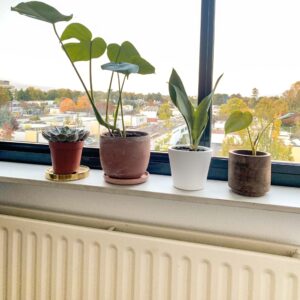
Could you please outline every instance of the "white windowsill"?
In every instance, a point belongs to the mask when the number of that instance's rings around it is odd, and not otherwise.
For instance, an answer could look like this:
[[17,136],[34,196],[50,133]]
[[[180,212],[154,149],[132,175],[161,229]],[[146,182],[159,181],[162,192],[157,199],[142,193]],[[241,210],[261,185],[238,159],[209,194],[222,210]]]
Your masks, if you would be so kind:
[[100,218],[160,226],[236,236],[273,242],[300,245],[300,188],[272,186],[270,192],[262,197],[256,198],[242,197],[231,192],[226,182],[209,180],[204,190],[191,192],[179,190],[172,186],[172,180],[171,176],[151,175],[146,183],[132,186],[120,186],[104,183],[103,172],[99,170],[91,170],[88,178],[77,181],[61,183],[45,180],[45,171],[50,166],[4,162],[0,162],[0,213],[10,214],[9,210],[16,211],[31,210],[45,214],[50,213],[58,213],[75,217]]
[[245,197],[232,193],[229,188],[227,182],[212,180],[208,180],[206,188],[200,191],[185,191],[177,189],[172,186],[172,180],[170,176],[156,175],[151,174],[147,182],[139,185],[127,186],[123,186],[113,185],[105,183],[103,176],[103,171],[97,170],[90,170],[90,174],[88,178],[82,180],[69,182],[59,183],[45,179],[45,170],[50,166],[4,162],[0,162],[0,183],[8,183],[30,185],[37,187],[55,187],[55,189],[65,189],[77,191],[81,191],[100,192],[108,194],[132,196],[155,199],[174,201],[180,201],[211,205],[246,208],[298,214],[300,214],[300,188],[285,187],[279,186],[272,186],[270,191],[264,197]]

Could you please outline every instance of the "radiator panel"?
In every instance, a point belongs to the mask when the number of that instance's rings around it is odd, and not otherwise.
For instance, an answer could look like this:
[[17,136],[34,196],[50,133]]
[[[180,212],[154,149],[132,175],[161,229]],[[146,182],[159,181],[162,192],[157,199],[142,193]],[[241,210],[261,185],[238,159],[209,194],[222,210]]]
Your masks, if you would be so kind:
[[300,300],[300,260],[293,258],[192,243],[109,231],[5,216],[0,216],[0,299],[15,300],[123,300],[281,300]]

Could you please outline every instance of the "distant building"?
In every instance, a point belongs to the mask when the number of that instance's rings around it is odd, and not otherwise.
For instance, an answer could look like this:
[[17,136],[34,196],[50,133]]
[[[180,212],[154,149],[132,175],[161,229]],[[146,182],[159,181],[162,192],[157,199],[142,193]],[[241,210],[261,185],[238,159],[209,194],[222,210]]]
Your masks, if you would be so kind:
[[147,106],[149,107],[145,107],[143,110],[142,109],[140,113],[145,116],[147,117],[147,122],[149,123],[153,122],[157,122],[158,118],[157,119],[158,106]]

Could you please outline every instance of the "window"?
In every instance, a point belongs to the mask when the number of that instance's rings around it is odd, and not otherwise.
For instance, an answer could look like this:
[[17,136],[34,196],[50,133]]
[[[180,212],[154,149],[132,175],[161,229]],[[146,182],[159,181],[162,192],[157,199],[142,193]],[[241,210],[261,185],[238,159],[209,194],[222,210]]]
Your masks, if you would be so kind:
[[[95,36],[101,36],[109,43],[127,40],[133,42],[142,55],[156,67],[156,75],[132,76],[126,87],[127,126],[149,130],[152,136],[152,153],[149,168],[151,173],[170,174],[168,157],[165,152],[170,144],[184,141],[186,130],[183,120],[172,107],[168,99],[167,81],[173,66],[182,78],[188,93],[197,102],[196,95],[201,99],[210,92],[212,83],[213,53],[215,48],[214,76],[224,73],[212,111],[212,125],[207,128],[201,144],[212,145],[215,150],[215,156],[212,161],[209,178],[227,180],[227,159],[223,157],[226,152],[221,149],[229,143],[222,135],[224,119],[222,104],[233,98],[239,98],[248,105],[255,105],[264,97],[267,105],[276,96],[286,95],[294,106],[287,108],[292,120],[297,118],[300,107],[297,81],[300,77],[297,71],[299,47],[292,31],[297,29],[292,20],[298,19],[281,13],[284,8],[289,14],[296,13],[298,5],[296,0],[289,0],[289,5],[273,3],[274,9],[270,12],[268,1],[244,1],[240,3],[236,0],[205,0],[199,1],[193,0],[182,2],[169,0],[146,2],[135,0],[123,1],[117,0],[105,2],[105,8],[91,0],[76,4],[72,1],[48,0],[49,4],[58,8],[64,14],[74,13],[73,22],[80,22],[89,27]],[[0,58],[0,91],[9,104],[0,113],[2,132],[0,158],[6,160],[50,164],[49,151],[39,133],[43,126],[67,124],[88,127],[92,133],[84,151],[83,163],[96,168],[100,167],[97,147],[100,130],[95,121],[78,80],[60,48],[49,24],[27,19],[10,11],[10,7],[21,1],[4,1],[0,2],[0,34],[6,42],[1,47],[4,54]],[[272,183],[277,184],[300,186],[300,167],[298,157],[292,164],[279,157],[279,161],[273,163]],[[279,147],[289,142],[297,146],[297,129],[287,123],[279,131]],[[94,85],[98,91],[99,107],[107,89],[109,77],[104,72],[95,72]],[[95,69],[107,61],[102,57],[100,62],[95,64]],[[78,68],[86,75],[85,65],[80,63]],[[276,89],[266,90],[265,86],[271,86],[270,81]],[[285,18],[286,22],[276,22],[280,13],[280,19]],[[62,22],[59,27],[60,33],[65,26]],[[261,57],[266,57],[262,65]],[[31,84],[35,89],[28,89]]]

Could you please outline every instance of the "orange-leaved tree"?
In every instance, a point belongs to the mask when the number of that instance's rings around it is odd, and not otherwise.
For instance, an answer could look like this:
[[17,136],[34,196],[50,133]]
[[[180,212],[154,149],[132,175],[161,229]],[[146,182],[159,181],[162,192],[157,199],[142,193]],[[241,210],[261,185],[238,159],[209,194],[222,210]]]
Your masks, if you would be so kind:
[[70,111],[74,111],[76,110],[76,106],[75,102],[71,99],[70,98],[66,98],[62,100],[60,104],[60,111],[63,112]]

